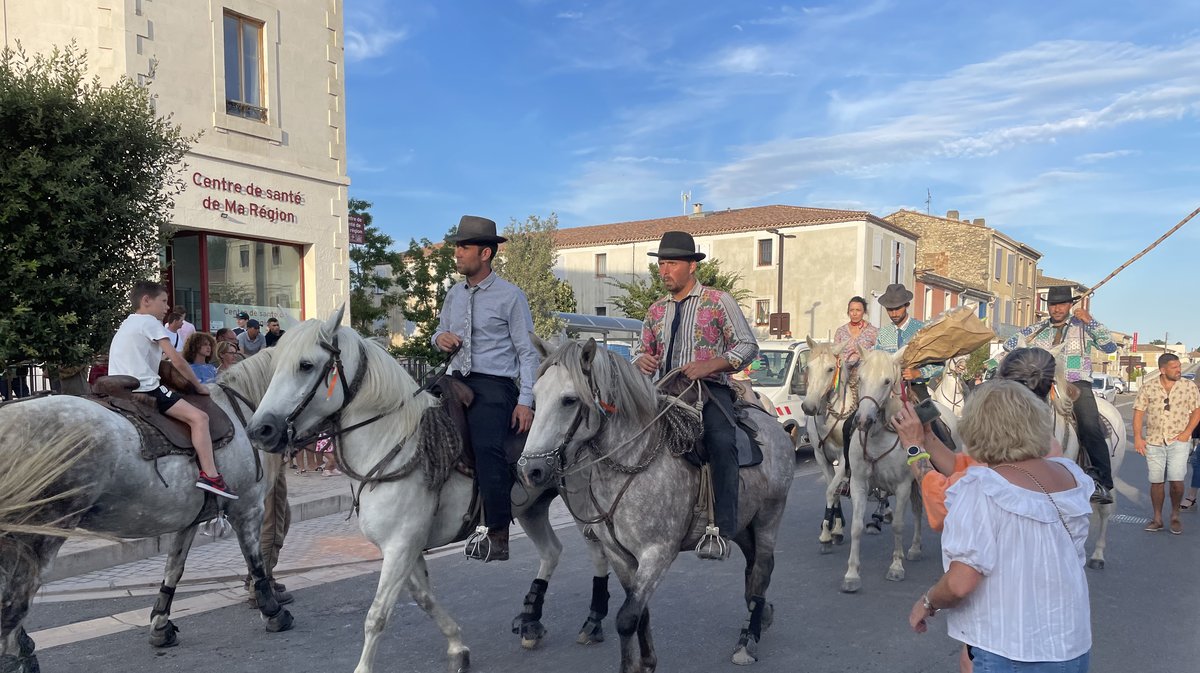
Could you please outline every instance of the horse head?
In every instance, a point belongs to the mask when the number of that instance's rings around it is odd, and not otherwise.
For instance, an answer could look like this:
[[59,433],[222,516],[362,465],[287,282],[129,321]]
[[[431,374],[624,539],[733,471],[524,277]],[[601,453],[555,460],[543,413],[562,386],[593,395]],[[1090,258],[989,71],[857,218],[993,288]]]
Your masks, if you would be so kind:
[[875,421],[886,421],[885,414],[886,405],[901,379],[901,365],[904,348],[893,354],[878,350],[866,350],[859,345],[860,358],[858,367],[859,405],[855,418],[858,427],[867,431]]
[[599,434],[606,425],[622,426],[629,423],[649,423],[657,406],[657,396],[649,379],[618,355],[599,346],[593,338],[584,343],[568,342],[554,350],[535,336],[532,341],[543,357],[534,390],[537,408],[518,467],[522,479],[532,487],[542,486],[574,464],[580,449]]
[[353,329],[340,326],[346,309],[344,303],[325,321],[309,320],[287,331],[289,339],[280,341],[273,354],[273,372],[267,389],[247,428],[248,435],[256,447],[269,452],[281,452],[297,437],[312,437],[350,402],[352,382],[356,379],[368,345]]
[[804,414],[814,417],[825,412],[830,401],[828,394],[832,389],[838,367],[844,367],[845,363],[840,361],[838,355],[844,351],[847,342],[840,342],[833,345],[815,343],[810,337],[805,337],[809,348],[809,357],[806,365],[807,381],[807,390],[801,405]]

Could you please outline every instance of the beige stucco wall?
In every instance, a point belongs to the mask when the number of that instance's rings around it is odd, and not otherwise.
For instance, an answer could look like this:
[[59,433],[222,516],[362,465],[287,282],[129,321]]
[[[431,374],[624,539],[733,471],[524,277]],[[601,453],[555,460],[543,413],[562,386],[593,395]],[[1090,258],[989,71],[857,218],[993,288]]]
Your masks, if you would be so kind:
[[[891,281],[891,269],[886,258],[879,269],[874,268],[871,252],[874,235],[880,234],[886,247],[896,240],[904,241],[905,252],[901,270],[902,281],[912,288],[915,241],[873,223],[855,221],[843,223],[784,228],[781,232],[797,237],[787,239],[784,246],[783,310],[791,314],[792,337],[798,340],[811,333],[815,338],[828,338],[845,319],[846,303],[851,296],[862,295],[872,303]],[[621,315],[608,299],[620,292],[605,282],[611,279],[627,280],[633,273],[645,279],[648,264],[654,260],[645,253],[658,249],[658,241],[560,249],[555,272],[571,284],[581,313],[595,313],[595,307],[606,306],[609,315]],[[753,327],[756,300],[769,300],[772,313],[776,311],[778,284],[777,250],[778,236],[763,230],[696,237],[698,249],[721,262],[722,270],[742,274],[741,286],[752,293],[742,304],[743,311]],[[757,266],[758,242],[761,238],[773,240],[773,264],[766,266]],[[606,254],[607,278],[596,278],[596,254]],[[754,327],[760,340],[770,339],[766,325]]]
[[[200,136],[185,162],[186,190],[176,198],[175,223],[180,230],[197,230],[297,244],[303,248],[304,295],[302,305],[305,317],[325,317],[348,297],[347,177],[346,172],[342,0],[96,0],[87,3],[74,0],[2,0],[5,45],[15,46],[18,41],[29,52],[42,52],[74,41],[89,54],[89,69],[107,83],[125,75],[150,84],[159,113],[172,115],[186,133]],[[222,22],[225,9],[263,21],[266,123],[226,115]],[[227,183],[203,186],[204,177]],[[268,189],[288,195],[273,199]],[[251,194],[250,186],[264,190]]]

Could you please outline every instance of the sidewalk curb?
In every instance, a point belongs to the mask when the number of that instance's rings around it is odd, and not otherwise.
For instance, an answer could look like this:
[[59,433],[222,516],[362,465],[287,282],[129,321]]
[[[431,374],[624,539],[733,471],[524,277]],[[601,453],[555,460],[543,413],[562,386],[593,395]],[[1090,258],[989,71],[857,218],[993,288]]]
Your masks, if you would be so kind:
[[[168,553],[174,534],[167,534],[163,536],[107,542],[92,547],[58,555],[42,576],[42,582],[46,583],[77,576],[87,573]],[[296,523],[341,512],[349,512],[352,507],[352,499],[349,493],[320,496],[306,500],[291,502],[292,522]],[[197,534],[193,543],[193,548],[211,543],[215,539]]]

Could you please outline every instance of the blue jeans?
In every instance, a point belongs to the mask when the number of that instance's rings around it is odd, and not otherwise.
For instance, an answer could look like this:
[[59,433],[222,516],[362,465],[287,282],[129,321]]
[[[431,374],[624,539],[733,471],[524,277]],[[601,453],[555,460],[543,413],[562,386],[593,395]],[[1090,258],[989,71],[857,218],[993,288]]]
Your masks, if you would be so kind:
[[1200,488],[1200,447],[1198,447],[1193,450],[1191,457],[1192,474],[1189,486],[1192,488]]
[[1090,652],[1085,653],[1072,660],[1057,662],[1022,662],[1013,660],[972,646],[971,651],[973,657],[974,673],[1087,673],[1089,666]]

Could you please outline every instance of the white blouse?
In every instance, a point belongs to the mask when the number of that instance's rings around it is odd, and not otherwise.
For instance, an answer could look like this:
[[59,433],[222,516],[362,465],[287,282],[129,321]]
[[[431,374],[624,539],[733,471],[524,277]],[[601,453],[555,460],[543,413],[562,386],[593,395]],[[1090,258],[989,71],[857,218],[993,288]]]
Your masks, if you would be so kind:
[[974,466],[946,492],[947,515],[942,541],[943,562],[946,570],[954,560],[969,566],[985,576],[974,591],[957,607],[946,611],[949,637],[1019,662],[1068,661],[1091,650],[1089,591],[1084,568],[1093,482],[1072,460],[1050,458],[1068,468],[1078,484],[1072,489],[1051,494],[1065,518],[1070,534],[1063,527],[1057,510],[1044,493],[1015,486],[991,468]]

